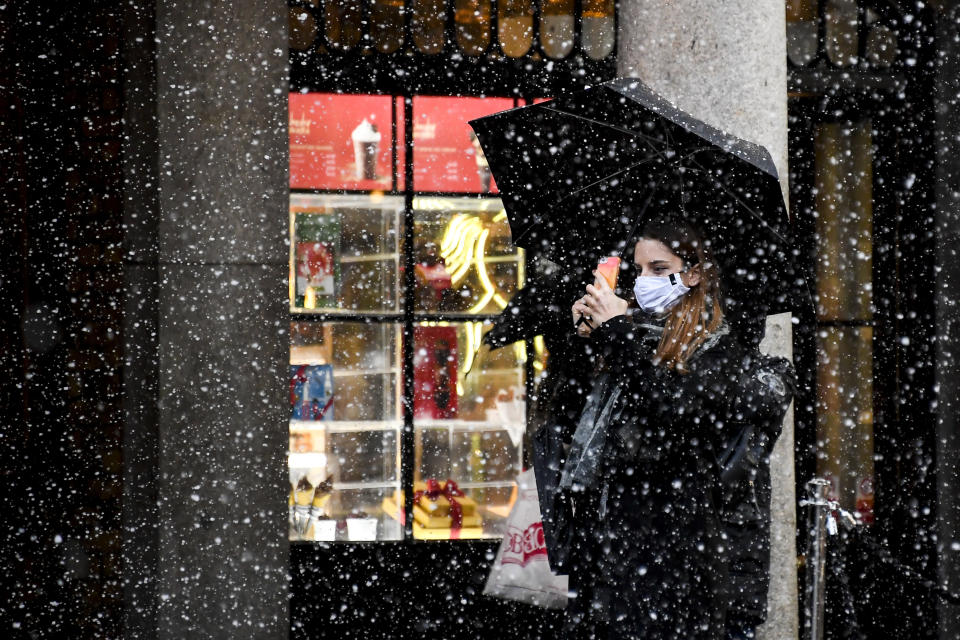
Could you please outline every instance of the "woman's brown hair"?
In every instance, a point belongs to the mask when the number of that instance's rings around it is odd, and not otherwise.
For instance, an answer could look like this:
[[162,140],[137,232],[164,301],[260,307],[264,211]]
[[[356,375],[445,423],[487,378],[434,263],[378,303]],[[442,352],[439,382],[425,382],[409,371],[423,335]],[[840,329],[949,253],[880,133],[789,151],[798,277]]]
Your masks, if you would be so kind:
[[684,270],[699,266],[701,271],[700,280],[668,313],[662,336],[654,356],[654,363],[682,372],[686,370],[685,364],[688,359],[721,324],[723,317],[719,270],[700,232],[690,223],[678,218],[665,218],[648,221],[639,237],[659,241],[683,260]]

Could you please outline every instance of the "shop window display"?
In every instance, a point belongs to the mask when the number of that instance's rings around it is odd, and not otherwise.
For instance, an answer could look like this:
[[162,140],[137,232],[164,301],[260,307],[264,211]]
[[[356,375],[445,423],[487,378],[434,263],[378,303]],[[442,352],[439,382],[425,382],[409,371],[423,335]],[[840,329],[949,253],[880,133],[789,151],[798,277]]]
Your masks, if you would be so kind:
[[[527,343],[521,342],[492,351],[481,342],[493,320],[525,282],[524,253],[512,245],[506,215],[466,121],[516,105],[513,99],[414,98],[410,103],[416,152],[412,173],[419,194],[403,195],[404,152],[402,99],[386,96],[341,96],[297,94],[291,99],[291,156],[290,240],[290,513],[291,541],[395,540],[404,538],[405,504],[402,468],[412,468],[412,536],[419,539],[458,539],[498,537],[516,494],[514,479],[522,468],[522,439],[526,423]],[[412,457],[402,460],[404,424],[412,426]],[[410,362],[404,362],[405,339],[412,339]],[[405,388],[411,412],[403,414]],[[404,370],[412,372],[410,384],[404,385]]]

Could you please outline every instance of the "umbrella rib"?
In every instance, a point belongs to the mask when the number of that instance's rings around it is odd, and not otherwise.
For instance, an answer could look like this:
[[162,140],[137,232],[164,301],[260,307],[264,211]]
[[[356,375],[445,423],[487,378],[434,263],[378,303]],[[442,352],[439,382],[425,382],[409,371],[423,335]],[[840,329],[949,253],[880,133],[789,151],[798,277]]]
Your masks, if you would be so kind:
[[584,116],[569,112],[551,106],[543,105],[544,109],[588,122],[618,131],[640,139],[652,147],[654,152],[661,154],[661,152],[657,149],[653,143],[656,139],[638,132]]
[[572,191],[560,200],[564,200],[577,194],[591,187],[611,179],[617,176],[647,163],[656,161],[656,158],[649,158],[613,173],[607,175],[591,183]]

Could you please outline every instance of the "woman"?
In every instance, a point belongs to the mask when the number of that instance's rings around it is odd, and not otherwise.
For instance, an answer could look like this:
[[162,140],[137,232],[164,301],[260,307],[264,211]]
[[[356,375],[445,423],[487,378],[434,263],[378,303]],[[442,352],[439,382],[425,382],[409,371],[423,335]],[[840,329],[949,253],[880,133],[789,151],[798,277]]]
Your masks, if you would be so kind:
[[[719,272],[697,230],[683,220],[664,219],[647,223],[633,251],[637,278],[632,286],[638,309],[618,297],[600,277],[573,306],[572,313],[578,335],[589,339],[601,366],[578,422],[559,486],[570,508],[566,566],[573,594],[567,616],[574,637],[667,639],[722,638],[727,600],[727,549],[722,518],[724,496],[717,457],[743,417],[743,376],[755,348],[745,346],[724,320]],[[782,398],[771,406],[786,409]]]

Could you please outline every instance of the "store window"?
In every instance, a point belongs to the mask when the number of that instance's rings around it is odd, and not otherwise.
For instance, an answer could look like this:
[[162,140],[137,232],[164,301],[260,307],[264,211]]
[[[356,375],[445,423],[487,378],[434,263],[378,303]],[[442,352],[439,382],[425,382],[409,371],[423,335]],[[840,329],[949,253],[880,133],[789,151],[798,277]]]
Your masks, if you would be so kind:
[[541,0],[540,29],[541,47],[548,58],[561,59],[567,57],[573,49],[575,28],[574,5],[574,0]]
[[370,34],[376,48],[380,53],[391,53],[399,49],[403,42],[404,19],[403,15],[404,5],[403,0],[373,0],[370,9]]
[[584,0],[582,12],[582,45],[587,56],[595,60],[603,59],[614,50],[616,29],[614,14],[614,0]]
[[866,523],[873,522],[874,475],[873,348],[873,161],[871,121],[824,123],[817,126],[815,137],[816,238],[818,247],[816,269],[817,295],[817,351],[819,355],[817,386],[818,391],[817,474],[829,480],[831,498],[837,500],[843,508],[860,513]]
[[900,53],[896,20],[891,18],[889,13],[876,8],[881,3],[858,0],[785,0],[786,6],[787,48],[788,60],[793,67],[849,68],[858,65],[862,67],[869,66],[879,70],[887,69],[895,64]]
[[555,60],[572,61],[573,66],[603,71],[602,75],[613,74],[617,28],[615,0],[609,0],[487,0],[288,0],[292,70],[306,78],[313,78],[309,86],[324,86],[323,78],[350,77],[350,70],[358,64],[378,66],[382,56],[394,59],[399,70],[411,63],[410,56],[421,57],[416,64],[429,65],[432,58],[457,63],[464,59],[484,57],[487,63],[482,73],[498,77],[509,68],[512,59],[525,58],[532,76],[533,68],[543,66],[547,75],[556,73]]
[[504,0],[498,4],[498,37],[501,49],[506,56],[513,58],[521,57],[529,51],[533,41],[533,0]]
[[363,9],[361,0],[323,0],[326,39],[329,44],[335,48],[347,50],[353,48],[360,42],[363,26]]
[[487,49],[490,43],[491,7],[490,0],[455,0],[455,14],[454,18],[457,42],[462,51],[468,55],[475,56],[482,55]]
[[825,33],[825,45],[827,56],[831,63],[839,67],[847,67],[856,63],[858,59],[859,43],[859,33],[858,29],[859,9],[857,0],[827,0],[824,11]]
[[795,66],[804,66],[812,62],[817,56],[819,45],[818,24],[819,4],[818,0],[786,0],[786,28],[788,60]]
[[412,13],[411,30],[415,45],[420,52],[431,55],[440,53],[443,49],[444,43],[444,32],[446,5],[446,0],[412,0]]
[[[299,541],[399,540],[405,537],[406,500],[412,500],[412,536],[419,539],[499,537],[516,492],[514,479],[521,469],[525,426],[529,344],[520,342],[490,352],[482,338],[509,300],[525,283],[524,251],[512,246],[508,222],[494,182],[467,121],[518,105],[515,99],[296,93],[290,95],[290,451],[290,538]],[[404,469],[412,469],[413,485],[404,488]],[[414,176],[410,191],[405,188],[407,174]]]

